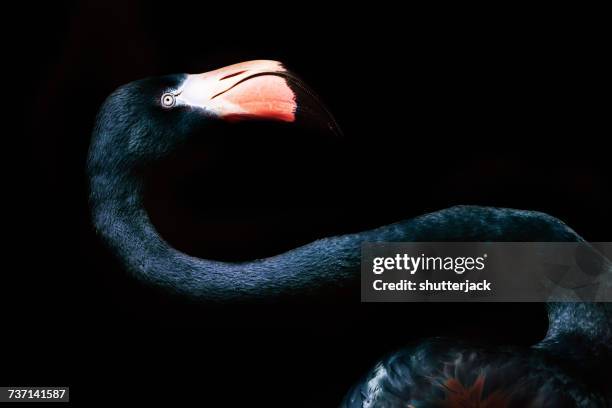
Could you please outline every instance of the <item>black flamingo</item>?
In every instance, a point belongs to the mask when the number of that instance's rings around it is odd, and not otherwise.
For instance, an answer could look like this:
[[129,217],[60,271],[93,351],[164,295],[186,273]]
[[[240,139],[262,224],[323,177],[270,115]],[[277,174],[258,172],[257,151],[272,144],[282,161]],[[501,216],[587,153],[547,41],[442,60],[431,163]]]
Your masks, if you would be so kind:
[[[277,61],[250,61],[200,75],[174,75],[137,81],[120,87],[107,98],[99,113],[93,134],[88,161],[93,221],[99,234],[131,273],[139,279],[191,298],[210,301],[262,300],[300,292],[345,285],[359,278],[360,243],[368,241],[583,241],[581,237],[556,218],[539,212],[470,206],[458,206],[360,233],[324,238],[273,257],[240,263],[221,262],[192,257],[173,248],[161,238],[152,225],[143,206],[144,170],[171,153],[195,132],[218,120],[264,119],[293,122],[297,112],[309,110],[299,99],[304,95],[313,98],[313,94]],[[609,359],[610,343],[610,310],[603,305],[565,303],[549,305],[550,330],[545,340],[530,350],[488,349],[434,340],[397,353],[380,362],[370,375],[347,396],[344,407],[418,407],[443,406],[465,399],[474,404],[458,406],[606,406],[602,391],[591,388],[577,380],[576,373]],[[333,130],[337,128],[332,116],[320,106],[322,120]]]

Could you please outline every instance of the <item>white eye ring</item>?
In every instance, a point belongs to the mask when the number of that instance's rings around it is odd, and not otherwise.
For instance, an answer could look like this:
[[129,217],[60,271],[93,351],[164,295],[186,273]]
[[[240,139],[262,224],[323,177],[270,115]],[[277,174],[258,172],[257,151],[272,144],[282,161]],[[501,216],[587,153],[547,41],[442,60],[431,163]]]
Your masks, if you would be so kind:
[[164,93],[161,98],[161,102],[162,106],[166,108],[170,108],[174,106],[176,104],[176,100],[174,95],[170,93]]

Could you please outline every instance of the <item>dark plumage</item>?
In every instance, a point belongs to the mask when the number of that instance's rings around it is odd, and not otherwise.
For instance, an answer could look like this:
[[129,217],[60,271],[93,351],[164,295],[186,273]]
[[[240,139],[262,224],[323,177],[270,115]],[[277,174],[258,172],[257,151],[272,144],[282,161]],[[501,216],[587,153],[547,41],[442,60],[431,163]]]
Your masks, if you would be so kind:
[[595,371],[593,356],[584,355],[587,359],[584,367],[574,366],[563,360],[563,356],[538,348],[524,350],[516,347],[495,348],[464,344],[449,340],[435,339],[396,352],[380,361],[364,379],[350,391],[342,405],[346,408],[359,407],[383,407],[387,408],[402,407],[428,408],[439,407],[488,407],[607,407],[610,401],[605,395],[609,381],[603,378],[593,379],[589,377],[606,375],[604,371]]
[[[321,239],[274,257],[242,263],[219,262],[191,257],[172,248],[155,231],[142,205],[142,198],[145,170],[155,162],[171,153],[195,132],[205,131],[207,124],[218,119],[212,111],[191,106],[173,106],[170,110],[159,105],[161,96],[170,89],[178,89],[185,80],[186,74],[137,81],[121,87],[111,94],[101,108],[93,134],[88,161],[93,222],[99,234],[128,270],[139,279],[193,299],[209,301],[261,300],[337,286],[343,286],[359,279],[360,243],[382,241],[582,241],[581,237],[559,220],[539,212],[469,206],[458,206],[364,232]],[[610,350],[610,310],[602,306],[581,304],[562,304],[550,306],[551,330],[543,342],[529,350],[493,349],[462,345],[440,340],[426,342],[392,355],[378,364],[362,383],[355,387],[344,402],[344,407],[427,407],[457,405],[461,399],[487,401],[460,406],[594,406],[606,406],[601,389],[578,380],[581,367],[575,362],[587,361],[594,366],[593,353],[605,360]],[[580,326],[581,319],[595,319],[597,323],[586,328]],[[594,336],[586,335],[594,326],[600,331]]]
[[[610,407],[612,403],[612,303],[553,303],[547,303],[549,322],[548,332],[543,340],[530,348],[497,347],[453,341],[448,339],[430,339],[404,348],[382,359],[347,395],[340,408],[365,408],[369,407],[404,408],[462,407],[466,408],[523,407]],[[601,264],[609,277],[612,273],[612,263],[602,257]]]

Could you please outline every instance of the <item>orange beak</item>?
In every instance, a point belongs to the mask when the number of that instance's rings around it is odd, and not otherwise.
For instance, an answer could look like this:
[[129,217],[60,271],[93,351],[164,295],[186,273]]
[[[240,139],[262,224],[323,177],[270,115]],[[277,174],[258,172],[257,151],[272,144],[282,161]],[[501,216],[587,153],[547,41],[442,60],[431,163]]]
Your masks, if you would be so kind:
[[189,75],[175,94],[177,105],[190,106],[204,109],[225,120],[258,119],[275,120],[287,122],[295,122],[295,114],[297,106],[296,95],[287,82],[287,71],[280,62],[268,60],[255,60],[232,65],[202,74]]

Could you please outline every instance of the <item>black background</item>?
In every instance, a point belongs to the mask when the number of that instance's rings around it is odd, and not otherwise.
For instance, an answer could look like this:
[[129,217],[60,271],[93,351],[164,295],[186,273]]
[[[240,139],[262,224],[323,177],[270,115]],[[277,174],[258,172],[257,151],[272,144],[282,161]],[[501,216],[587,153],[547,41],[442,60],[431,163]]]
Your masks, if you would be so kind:
[[281,406],[336,406],[349,386],[381,356],[415,339],[439,334],[502,344],[532,344],[546,333],[544,306],[536,304],[379,304],[360,304],[357,293],[326,297],[315,303],[296,300],[288,304],[220,306],[190,304],[145,287],[127,275],[93,233],[88,214],[85,160],[95,113],[106,96],[117,86],[139,78],[177,72],[202,72],[240,61],[263,58],[283,61],[319,93],[343,128],[346,137],[341,140],[272,125],[243,125],[228,131],[227,141],[214,144],[215,152],[189,157],[200,165],[176,174],[161,172],[147,199],[148,210],[162,235],[181,250],[211,259],[240,260],[271,255],[323,236],[361,230],[458,204],[503,206],[544,211],[562,219],[590,241],[610,240],[609,130],[604,121],[604,51],[599,24],[566,10],[397,10],[386,6],[332,10],[316,4],[182,4],[102,1],[34,6],[8,16],[12,74],[5,76],[6,86],[18,88],[4,99],[18,109],[5,116],[6,138],[25,142],[26,147],[6,147],[3,155],[12,191],[5,200],[15,208],[4,214],[9,242],[3,276],[5,317],[12,327],[3,331],[4,354],[0,370],[4,384],[70,385],[73,402],[121,398],[159,400],[194,399],[207,406]]

